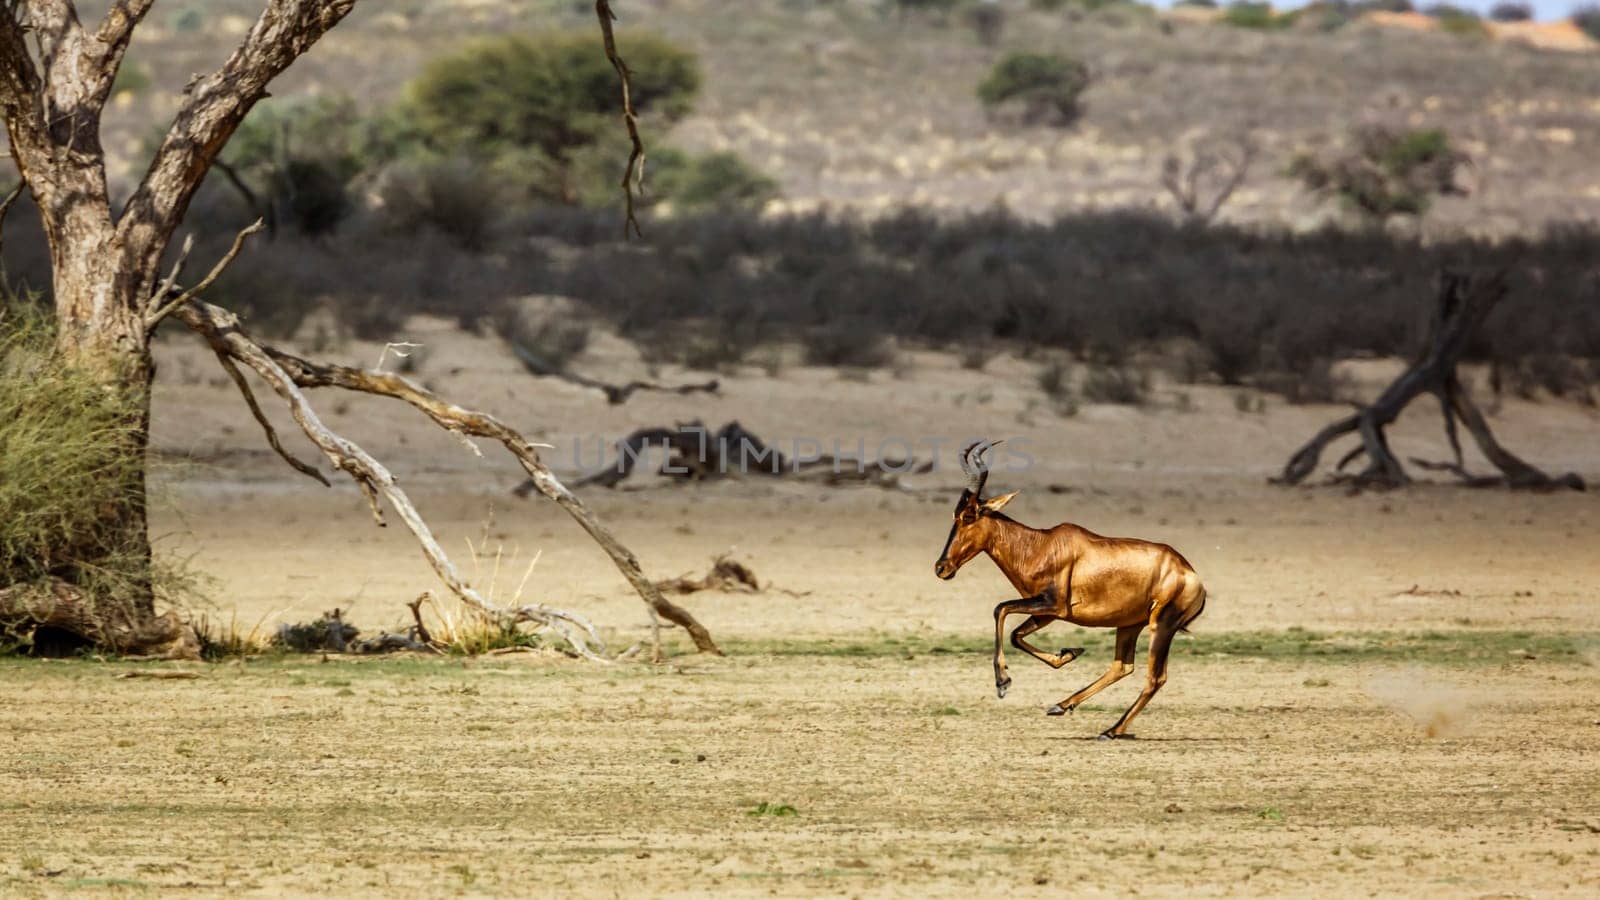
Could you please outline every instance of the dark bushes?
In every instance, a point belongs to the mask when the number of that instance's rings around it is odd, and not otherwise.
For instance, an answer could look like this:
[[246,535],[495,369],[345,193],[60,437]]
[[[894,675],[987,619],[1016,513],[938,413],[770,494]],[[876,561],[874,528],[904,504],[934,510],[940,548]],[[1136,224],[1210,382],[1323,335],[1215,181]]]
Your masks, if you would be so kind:
[[[1339,396],[1327,363],[1352,357],[1407,355],[1417,346],[1440,268],[1512,269],[1512,291],[1469,350],[1469,359],[1496,362],[1507,389],[1578,397],[1600,358],[1600,229],[1569,227],[1526,241],[1500,243],[1463,238],[1425,243],[1376,231],[1273,232],[1232,227],[1186,228],[1156,214],[1098,213],[1034,223],[997,210],[950,219],[911,209],[873,221],[822,214],[777,217],[729,211],[647,220],[643,238],[622,243],[617,212],[544,207],[500,224],[480,254],[429,227],[409,234],[354,226],[321,243],[290,238],[252,244],[213,291],[214,299],[246,314],[251,326],[280,334],[294,331],[312,310],[331,310],[345,333],[391,339],[413,312],[449,316],[472,328],[495,314],[505,299],[540,294],[569,297],[584,321],[606,326],[639,343],[651,358],[717,368],[757,356],[756,349],[779,342],[798,344],[813,363],[857,367],[889,364],[897,347],[1008,348],[1105,368],[1155,364],[1168,347],[1186,378],[1255,385],[1309,401]],[[11,276],[42,284],[43,249],[20,206],[9,226],[5,261]],[[199,260],[219,256],[231,232],[219,230],[194,251]]]
[[1579,7],[1572,12],[1570,19],[1576,26],[1594,40],[1600,41],[1600,5],[1590,4]]

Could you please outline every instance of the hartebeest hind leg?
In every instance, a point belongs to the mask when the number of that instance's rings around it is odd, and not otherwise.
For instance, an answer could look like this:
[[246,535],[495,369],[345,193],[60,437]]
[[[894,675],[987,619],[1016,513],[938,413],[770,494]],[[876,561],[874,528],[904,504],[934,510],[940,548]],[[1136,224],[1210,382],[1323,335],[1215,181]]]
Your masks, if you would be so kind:
[[1186,627],[1203,611],[1205,603],[1205,590],[1192,578],[1173,602],[1163,607],[1158,614],[1149,650],[1149,666],[1146,685],[1139,696],[1116,724],[1102,733],[1101,738],[1113,738],[1132,737],[1126,734],[1128,726],[1166,682],[1168,658],[1172,641],[1176,633]]
[[1057,616],[1049,614],[1038,614],[1032,616],[1010,634],[1012,645],[1056,669],[1068,664],[1082,654],[1084,648],[1062,648],[1055,654],[1046,653],[1028,643],[1025,638],[1031,634],[1058,620]]
[[1149,651],[1149,665],[1146,684],[1140,695],[1116,723],[1101,734],[1101,739],[1112,739],[1125,737],[1127,727],[1134,717],[1142,710],[1165,683],[1167,675],[1167,665],[1171,642],[1177,629],[1175,624],[1165,621],[1158,623],[1153,633]]
[[1139,635],[1144,627],[1144,622],[1118,628],[1116,633],[1114,659],[1107,671],[1098,679],[1047,710],[1047,715],[1058,716],[1072,711],[1088,699],[1105,688],[1125,677],[1133,671],[1133,659]]
[[1005,620],[1008,616],[1018,614],[1036,615],[1041,614],[1053,614],[1055,607],[1054,601],[1042,594],[1034,597],[1008,601],[998,604],[994,609],[995,625],[995,649],[993,662],[995,675],[997,696],[1003,699],[1012,682],[1003,655],[1003,648]]

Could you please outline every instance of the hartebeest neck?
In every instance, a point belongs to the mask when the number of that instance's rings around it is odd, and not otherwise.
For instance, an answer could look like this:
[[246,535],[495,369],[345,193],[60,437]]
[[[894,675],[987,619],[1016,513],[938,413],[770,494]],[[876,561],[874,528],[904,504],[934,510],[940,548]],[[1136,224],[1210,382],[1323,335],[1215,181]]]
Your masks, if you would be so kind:
[[1049,559],[1053,554],[1053,537],[1047,532],[1024,525],[1003,515],[996,514],[986,517],[988,524],[981,549],[986,552],[1010,582],[1027,596],[1043,591],[1045,585],[1035,583],[1042,574],[1052,570]]

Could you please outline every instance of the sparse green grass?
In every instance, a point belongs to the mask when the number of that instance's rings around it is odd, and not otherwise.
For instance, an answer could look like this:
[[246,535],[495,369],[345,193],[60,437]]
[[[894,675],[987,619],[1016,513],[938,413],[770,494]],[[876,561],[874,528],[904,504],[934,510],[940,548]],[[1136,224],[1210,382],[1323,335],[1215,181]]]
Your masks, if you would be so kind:
[[[1203,632],[1179,638],[1174,647],[1174,655],[1248,658],[1278,661],[1299,659],[1343,663],[1412,663],[1451,666],[1499,665],[1525,659],[1571,665],[1587,664],[1580,648],[1600,642],[1600,634],[1548,633],[1508,630],[1327,632],[1292,628],[1283,631]],[[992,637],[975,633],[959,635],[889,635],[866,639],[731,639],[723,641],[724,648],[735,654],[779,656],[815,656],[857,658],[934,656],[956,654],[987,654],[992,652]],[[1074,629],[1065,633],[1073,645],[1085,646],[1087,654],[1110,654],[1113,634],[1110,630]]]
[[746,814],[753,817],[794,817],[799,815],[797,808],[787,803],[776,803],[764,801],[747,810]]

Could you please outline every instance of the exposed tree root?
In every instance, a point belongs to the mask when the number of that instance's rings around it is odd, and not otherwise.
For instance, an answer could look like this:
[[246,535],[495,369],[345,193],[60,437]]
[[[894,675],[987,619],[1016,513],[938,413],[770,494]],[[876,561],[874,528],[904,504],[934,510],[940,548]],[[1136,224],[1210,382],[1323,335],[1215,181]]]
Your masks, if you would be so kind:
[[[886,458],[873,462],[821,453],[792,457],[786,456],[734,421],[713,433],[699,420],[674,426],[640,429],[616,443],[617,460],[574,482],[575,487],[594,485],[613,488],[630,476],[651,447],[667,450],[668,457],[659,474],[688,481],[706,481],[741,476],[794,477],[830,485],[863,484],[893,489],[903,488],[902,476],[930,472],[934,462],[905,458]],[[527,482],[516,489],[518,496],[526,496],[535,488]]]
[[[582,615],[537,603],[503,609],[492,604],[465,582],[391,472],[359,446],[329,429],[319,418],[301,389],[332,387],[395,398],[413,405],[477,454],[474,437],[498,441],[519,461],[535,489],[565,509],[602,547],[645,602],[653,619],[658,615],[685,628],[701,652],[720,653],[709,633],[686,611],[666,600],[642,571],[636,559],[542,463],[533,444],[492,416],[453,405],[400,375],[352,367],[314,363],[262,343],[246,334],[234,313],[196,299],[174,310],[172,316],[203,336],[219,356],[253,370],[283,399],[300,428],[334,466],[352,477],[364,493],[380,526],[383,522],[382,500],[387,502],[415,536],[440,580],[466,603],[499,620],[511,623],[532,622],[551,628],[585,658],[602,661],[603,645],[592,624]],[[655,636],[656,656],[661,656],[659,635]]]
[[[1371,404],[1325,427],[1291,457],[1274,483],[1297,485],[1314,472],[1327,445],[1350,432],[1358,433],[1362,442],[1345,454],[1335,466],[1336,480],[1360,487],[1395,487],[1409,483],[1411,479],[1391,449],[1384,431],[1415,398],[1429,392],[1438,398],[1454,460],[1430,463],[1412,458],[1412,462],[1425,469],[1451,472],[1473,486],[1506,485],[1513,488],[1543,490],[1562,488],[1584,490],[1583,479],[1571,472],[1554,479],[1506,450],[1498,441],[1457,375],[1457,365],[1470,339],[1507,291],[1505,271],[1476,281],[1455,273],[1444,273],[1427,334],[1416,360]],[[1487,459],[1502,473],[1498,476],[1474,476],[1465,469],[1456,422],[1465,426]],[[1342,475],[1345,467],[1364,455],[1369,465],[1357,475]]]
[[41,655],[57,655],[48,649],[56,643],[41,636],[57,633],[118,652],[159,658],[194,659],[199,658],[199,643],[193,631],[172,611],[151,618],[106,615],[82,589],[57,578],[38,584],[13,585],[0,589],[0,632],[30,631]]

